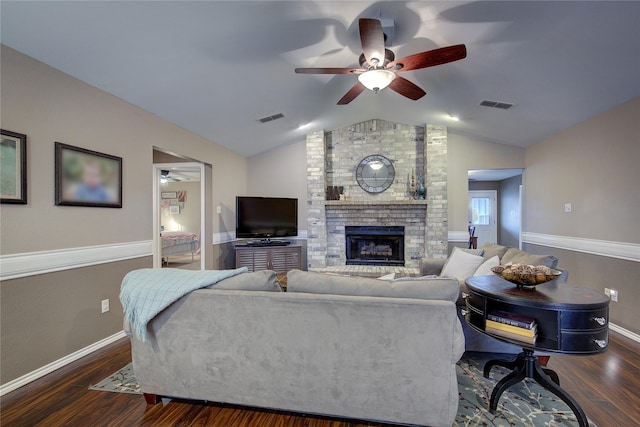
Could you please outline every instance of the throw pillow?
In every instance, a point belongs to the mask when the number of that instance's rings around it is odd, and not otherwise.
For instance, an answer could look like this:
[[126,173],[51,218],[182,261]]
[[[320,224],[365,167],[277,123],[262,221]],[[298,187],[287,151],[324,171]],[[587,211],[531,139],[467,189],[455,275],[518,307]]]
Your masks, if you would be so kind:
[[275,272],[270,270],[264,270],[260,271],[244,273],[228,278],[206,288],[208,289],[219,290],[236,290],[259,291],[280,292],[282,291]]
[[518,263],[528,265],[544,265],[550,268],[557,268],[558,260],[556,257],[548,255],[538,255],[525,252],[515,248],[509,248],[501,259],[501,264],[513,263],[514,264]]
[[390,282],[378,279],[353,276],[329,276],[321,273],[293,270],[287,273],[288,292],[297,292],[319,294],[327,294],[380,297],[407,298],[444,300],[454,302],[458,299],[459,285],[456,280],[441,278],[416,280],[408,281],[402,280]]
[[500,261],[497,255],[496,255],[491,258],[485,261],[478,267],[476,271],[473,275],[476,276],[486,275],[490,275],[494,274],[491,269],[493,267],[500,265]]
[[449,277],[458,279],[458,281],[463,282],[466,278],[471,277],[479,266],[483,261],[483,257],[481,256],[470,254],[456,247],[455,247],[451,255],[444,266],[440,276],[445,277]]
[[483,256],[485,260],[497,255],[500,260],[503,257],[508,248],[507,246],[493,244],[491,243],[484,243],[480,248],[484,250]]

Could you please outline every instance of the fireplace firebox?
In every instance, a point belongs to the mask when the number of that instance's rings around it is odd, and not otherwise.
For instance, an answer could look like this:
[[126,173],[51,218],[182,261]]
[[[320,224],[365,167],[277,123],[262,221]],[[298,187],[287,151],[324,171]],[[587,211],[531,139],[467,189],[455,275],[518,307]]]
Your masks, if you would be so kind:
[[405,266],[404,253],[404,226],[345,226],[346,260],[346,265],[384,265]]

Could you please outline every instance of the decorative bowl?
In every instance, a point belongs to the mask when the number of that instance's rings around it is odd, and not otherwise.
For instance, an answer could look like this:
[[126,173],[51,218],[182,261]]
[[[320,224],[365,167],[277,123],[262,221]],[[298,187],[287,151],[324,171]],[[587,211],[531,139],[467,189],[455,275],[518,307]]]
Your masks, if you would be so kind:
[[562,273],[561,271],[549,268],[545,266],[537,266],[518,264],[510,264],[512,265],[497,266],[490,269],[498,276],[506,280],[515,284],[519,287],[528,286],[535,286],[550,281],[559,277]]

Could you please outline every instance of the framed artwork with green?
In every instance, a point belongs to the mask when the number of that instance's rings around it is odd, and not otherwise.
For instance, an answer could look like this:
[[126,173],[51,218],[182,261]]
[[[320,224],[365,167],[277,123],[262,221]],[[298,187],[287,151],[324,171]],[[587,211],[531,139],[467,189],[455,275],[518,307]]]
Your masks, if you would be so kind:
[[0,190],[1,194],[0,203],[7,204],[27,204],[27,168],[26,135],[2,129],[0,129]]

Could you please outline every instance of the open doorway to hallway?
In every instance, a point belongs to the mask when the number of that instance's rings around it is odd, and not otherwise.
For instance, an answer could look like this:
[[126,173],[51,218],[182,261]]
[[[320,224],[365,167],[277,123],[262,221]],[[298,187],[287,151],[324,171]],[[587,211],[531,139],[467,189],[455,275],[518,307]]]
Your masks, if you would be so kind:
[[207,219],[207,211],[210,217],[211,193],[211,166],[176,154],[167,152],[154,147],[153,156],[154,160],[153,171],[153,268],[177,268],[193,270],[202,270],[210,268],[210,247],[207,243],[207,235],[211,235],[211,228]]
[[[196,163],[155,163],[154,168],[154,207],[155,227],[159,228],[154,234],[159,235],[154,254],[154,267],[196,270],[204,269],[203,261],[205,248],[202,243],[204,232],[204,217],[203,165]],[[159,257],[160,265],[156,265]]]
[[[485,242],[497,243],[505,246],[521,247],[521,239],[522,227],[521,214],[523,174],[524,169],[494,169],[490,170],[468,170],[469,207],[469,224],[475,226],[479,245]],[[495,199],[495,206],[491,202],[492,194]],[[491,228],[494,221],[494,229]]]

